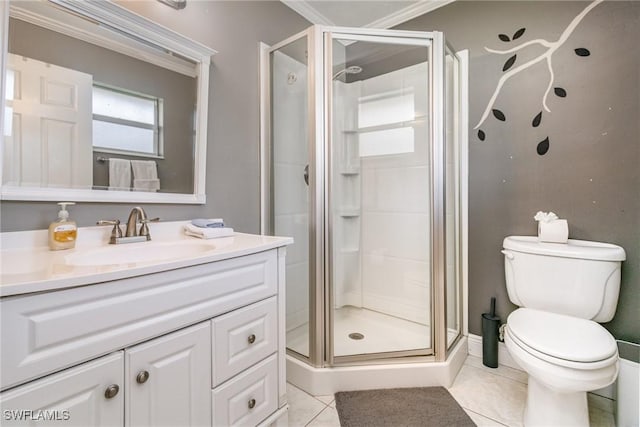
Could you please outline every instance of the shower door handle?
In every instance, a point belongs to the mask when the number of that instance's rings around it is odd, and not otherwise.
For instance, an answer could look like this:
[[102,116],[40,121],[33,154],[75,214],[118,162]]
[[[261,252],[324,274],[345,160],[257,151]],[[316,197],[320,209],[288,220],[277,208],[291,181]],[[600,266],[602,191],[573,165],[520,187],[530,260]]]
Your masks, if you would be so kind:
[[304,169],[304,180],[307,186],[309,185],[309,165],[307,164]]

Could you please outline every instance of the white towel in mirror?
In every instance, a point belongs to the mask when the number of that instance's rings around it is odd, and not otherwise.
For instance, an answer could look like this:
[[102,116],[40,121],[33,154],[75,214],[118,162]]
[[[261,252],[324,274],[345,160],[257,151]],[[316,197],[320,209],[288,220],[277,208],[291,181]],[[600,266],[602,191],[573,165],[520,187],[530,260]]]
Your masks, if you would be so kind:
[[133,171],[134,184],[133,187],[134,191],[158,191],[160,188],[160,181],[157,175],[157,165],[155,161],[150,161],[132,160],[131,164]]
[[131,163],[129,160],[114,158],[109,158],[109,190],[124,191],[130,191],[131,187]]
[[160,179],[134,179],[134,186],[133,184],[134,191],[144,191],[155,192],[160,189]]

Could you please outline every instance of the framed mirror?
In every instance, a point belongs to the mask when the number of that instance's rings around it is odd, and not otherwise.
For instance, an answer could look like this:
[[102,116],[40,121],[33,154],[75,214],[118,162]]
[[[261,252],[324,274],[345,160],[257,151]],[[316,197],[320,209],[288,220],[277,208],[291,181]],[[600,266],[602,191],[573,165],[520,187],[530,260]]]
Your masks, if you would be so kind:
[[210,58],[216,51],[180,35],[109,1],[55,0],[2,2],[0,30],[6,45],[2,47],[2,112],[0,126],[2,130],[1,199],[54,201],[63,198],[70,201],[205,204],[205,181]]

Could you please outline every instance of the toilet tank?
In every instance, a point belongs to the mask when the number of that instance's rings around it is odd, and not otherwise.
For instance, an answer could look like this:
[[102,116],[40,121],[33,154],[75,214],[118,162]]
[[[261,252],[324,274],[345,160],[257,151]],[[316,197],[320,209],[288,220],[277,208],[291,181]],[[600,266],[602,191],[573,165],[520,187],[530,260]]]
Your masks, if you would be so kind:
[[511,236],[504,239],[502,252],[505,256],[505,272],[507,289],[510,301],[519,306],[568,315],[600,322],[610,321],[615,314],[620,286],[621,264],[626,257],[624,249],[612,244],[569,239],[567,244],[539,242],[537,237],[525,236]]

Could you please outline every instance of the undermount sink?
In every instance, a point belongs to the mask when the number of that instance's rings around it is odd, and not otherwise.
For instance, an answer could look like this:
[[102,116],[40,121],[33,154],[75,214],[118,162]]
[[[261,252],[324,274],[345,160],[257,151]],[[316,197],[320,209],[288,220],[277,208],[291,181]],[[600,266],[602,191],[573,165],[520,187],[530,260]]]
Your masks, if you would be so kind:
[[152,242],[146,242],[115,245],[74,253],[65,257],[66,264],[76,266],[95,266],[155,262],[174,260],[200,256],[215,249],[214,244],[198,241],[188,240],[180,242],[164,242],[160,243]]

